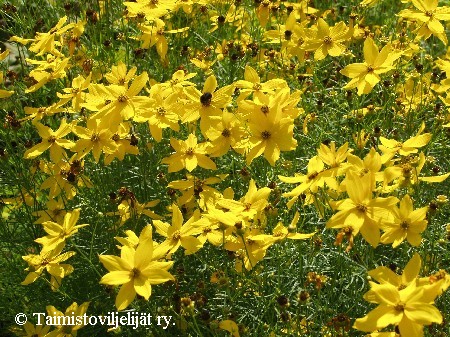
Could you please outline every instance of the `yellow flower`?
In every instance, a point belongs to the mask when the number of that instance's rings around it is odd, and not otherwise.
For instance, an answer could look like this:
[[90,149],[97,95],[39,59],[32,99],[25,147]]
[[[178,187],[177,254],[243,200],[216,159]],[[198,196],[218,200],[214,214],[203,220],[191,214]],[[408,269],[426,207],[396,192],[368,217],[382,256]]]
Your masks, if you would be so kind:
[[274,242],[272,235],[261,234],[259,229],[254,228],[254,229],[241,230],[239,236],[235,237],[233,236],[229,236],[224,246],[227,250],[236,252],[237,261],[236,262],[235,267],[238,272],[242,272],[242,266],[244,266],[246,270],[251,270],[259,261],[263,260],[267,250]]
[[[51,332],[45,337],[72,337],[77,335],[78,330],[85,326],[77,321],[76,317],[81,317],[86,314],[89,302],[85,302],[79,306],[75,301],[66,309],[65,314],[58,310],[53,306],[46,306],[47,314],[47,318],[52,318],[52,321],[57,324],[52,324],[57,328]],[[68,324],[62,325],[65,322],[69,322]],[[69,324],[72,322],[76,324]]]
[[109,272],[101,278],[100,283],[108,285],[122,285],[122,286],[116,298],[115,304],[118,310],[123,310],[128,307],[135,297],[138,294],[148,300],[151,295],[151,285],[163,283],[174,279],[172,275],[167,271],[175,262],[160,262],[154,261],[153,250],[153,241],[149,238],[139,243],[136,249],[128,246],[123,246],[121,250],[121,256],[103,255],[99,256],[100,261]]
[[144,88],[148,80],[148,74],[145,72],[135,78],[132,84],[128,87],[125,85],[116,85],[114,84],[107,86],[99,84],[91,84],[89,87],[89,92],[86,96],[86,103],[81,105],[92,111],[99,111],[91,116],[96,119],[98,118],[107,120],[113,127],[117,127],[122,121],[131,119],[134,117],[137,110],[146,106],[149,102],[150,98],[143,96],[138,96],[139,92]]
[[174,189],[182,191],[182,196],[177,199],[177,205],[184,205],[190,202],[195,199],[203,200],[202,207],[210,199],[214,199],[215,196],[219,194],[219,191],[209,186],[210,185],[219,183],[224,180],[227,176],[226,174],[222,174],[217,176],[211,177],[204,179],[197,178],[197,177],[190,174],[186,174],[187,180],[179,180],[173,181],[168,184],[168,187]]
[[146,20],[151,21],[155,19],[163,16],[174,10],[176,2],[172,0],[160,0],[156,1],[140,0],[135,1],[127,1],[123,3],[127,8],[129,18],[139,16],[143,14]]
[[364,43],[364,55],[365,63],[355,63],[348,65],[340,71],[342,74],[352,79],[343,89],[352,89],[356,87],[358,88],[358,95],[368,94],[380,80],[380,76],[379,75],[394,69],[393,62],[401,55],[398,53],[394,53],[393,49],[391,45],[387,45],[379,52],[377,47],[372,39],[369,36]]
[[183,225],[183,216],[177,205],[173,204],[172,207],[172,225],[158,220],[153,221],[153,224],[159,234],[167,239],[157,247],[157,252],[163,255],[170,255],[177,251],[181,245],[185,250],[185,254],[188,255],[192,254],[198,251],[203,245],[201,241],[192,235],[197,235],[202,232],[201,228],[192,225],[200,218],[199,211],[196,211],[192,217]]
[[128,84],[134,77],[137,70],[137,67],[133,67],[128,71],[127,72],[127,67],[121,60],[118,64],[111,67],[111,72],[105,75],[105,77],[110,84],[112,84],[124,86],[128,86]]
[[[415,253],[404,269],[402,275],[398,275],[393,271],[389,268],[384,266],[380,266],[368,272],[369,276],[376,281],[381,284],[387,283],[395,286],[400,290],[406,288],[410,284],[414,282],[419,282],[419,273],[421,268],[422,262],[419,254]],[[371,293],[366,293],[365,297],[369,302],[373,302],[370,299]],[[429,284],[428,282],[425,284]]]
[[68,17],[65,16],[59,20],[55,27],[52,28],[49,32],[45,33],[36,33],[36,35],[33,43],[30,47],[29,50],[35,53],[38,55],[42,55],[47,52],[56,55],[60,55],[60,51],[56,50],[57,41],[55,41],[55,38],[61,35],[68,30],[73,28],[76,24],[72,23],[65,25]]
[[315,51],[314,56],[315,60],[323,60],[328,54],[333,57],[341,55],[347,48],[341,43],[350,40],[353,32],[346,26],[344,22],[340,22],[330,28],[328,24],[320,17],[317,22],[317,33],[315,37],[306,42],[306,50]]
[[[146,225],[138,237],[133,231],[129,230],[125,231],[126,237],[115,237],[115,238],[122,246],[116,246],[120,249],[124,246],[127,246],[131,248],[136,249],[138,246],[140,244],[147,240],[151,240],[152,238],[152,225]],[[157,245],[154,241],[153,243],[154,247]]]
[[76,209],[71,212],[67,212],[64,217],[62,225],[52,221],[47,221],[42,224],[46,233],[49,235],[36,239],[35,242],[43,245],[42,251],[46,252],[50,251],[54,249],[60,244],[65,242],[65,240],[78,232],[78,229],[89,225],[87,224],[79,225],[75,225],[79,218],[80,213],[80,209]]
[[39,255],[30,254],[22,257],[28,264],[30,266],[25,270],[29,272],[25,279],[21,284],[26,285],[33,283],[38,279],[45,270],[49,273],[51,277],[50,282],[52,290],[57,290],[61,284],[61,279],[72,273],[74,269],[70,264],[60,264],[76,254],[71,251],[60,254],[64,247],[64,243],[61,243],[50,251],[46,251],[42,250]]
[[[404,186],[410,184],[417,184],[421,181],[432,183],[438,183],[442,182],[447,179],[450,175],[450,173],[440,175],[432,176],[425,177],[420,175],[426,161],[425,156],[422,151],[417,158],[417,156],[411,160],[406,160],[402,162],[398,165],[387,167],[384,171],[384,181],[383,192],[388,192],[394,190],[399,186]],[[393,181],[395,181],[393,185],[387,185]]]
[[267,187],[265,187],[258,189],[254,180],[251,179],[247,193],[238,201],[232,200],[227,198],[221,199],[217,202],[217,204],[229,210],[239,217],[243,217],[247,219],[252,220],[260,219],[262,215],[263,210],[268,204],[268,199],[271,189]]
[[50,128],[39,123],[36,123],[36,127],[38,131],[40,137],[42,138],[42,142],[34,146],[26,151],[24,155],[24,159],[32,159],[37,157],[50,148],[50,158],[54,163],[58,163],[65,156],[65,152],[63,148],[70,149],[74,146],[74,143],[68,140],[62,138],[71,132],[71,125],[66,123],[66,119],[63,119],[58,130],[52,131]]
[[246,156],[246,161],[249,166],[256,157],[259,157],[262,153],[272,166],[274,166],[276,161],[280,158],[281,151],[290,151],[296,148],[297,142],[293,135],[294,123],[292,118],[283,116],[281,107],[278,103],[268,114],[260,111],[257,119],[254,115],[250,120],[248,124],[250,135],[249,139],[241,144],[247,143],[249,150]]
[[341,201],[333,202],[332,206],[339,211],[330,218],[326,226],[328,228],[340,228],[351,227],[355,235],[360,231],[365,240],[374,247],[378,245],[380,238],[380,225],[393,220],[392,209],[398,201],[397,197],[379,198],[372,199],[372,178],[368,175],[360,177],[353,172],[349,171],[346,178],[346,188],[349,198]]
[[75,196],[79,187],[84,186],[91,188],[93,186],[88,177],[75,171],[84,166],[83,162],[75,159],[76,154],[69,160],[64,160],[57,163],[49,163],[41,162],[41,170],[50,176],[45,179],[41,184],[40,189],[49,189],[49,197],[53,198],[59,195],[64,191],[65,192],[64,197],[71,199]]
[[168,44],[166,39],[165,34],[170,34],[181,33],[189,30],[189,27],[185,27],[180,29],[170,30],[165,30],[165,22],[159,18],[155,18],[151,23],[151,26],[141,25],[138,27],[143,34],[137,39],[143,41],[142,48],[147,49],[156,46],[156,50],[160,58],[163,65],[168,65],[169,61],[166,55],[168,51]]
[[395,248],[406,239],[412,246],[419,246],[422,238],[420,234],[426,229],[427,223],[426,218],[428,207],[423,207],[419,209],[413,210],[413,203],[409,195],[405,195],[400,202],[400,208],[393,209],[394,221],[391,223],[387,223],[381,228],[385,231],[381,238],[381,242],[384,244],[392,243],[393,248]]
[[309,160],[307,168],[307,174],[303,175],[296,174],[294,177],[277,176],[283,182],[291,184],[296,183],[300,183],[300,185],[296,187],[291,191],[283,194],[284,197],[292,197],[287,205],[290,209],[293,205],[303,193],[308,192],[316,193],[318,189],[323,187],[326,182],[328,186],[336,188],[337,184],[334,178],[334,173],[332,169],[325,170],[323,161],[318,156],[314,156]]
[[[133,218],[137,219],[143,214],[153,219],[161,219],[161,217],[156,214],[148,209],[148,208],[156,206],[159,202],[159,199],[142,204],[137,201],[136,198],[129,198],[131,199],[126,199],[121,202],[118,207],[118,211],[120,216],[120,225],[122,225],[129,219],[133,216]],[[110,215],[110,213],[107,214]]]
[[62,105],[71,100],[72,106],[72,112],[79,112],[81,109],[81,104],[84,103],[84,100],[86,93],[83,92],[83,90],[87,89],[90,83],[91,77],[90,73],[86,79],[80,75],[73,79],[71,88],[63,88],[64,94],[58,93],[57,92],[57,96],[61,99],[58,104]]
[[25,90],[25,93],[30,93],[36,91],[47,83],[55,79],[58,79],[66,77],[66,70],[69,66],[69,62],[70,58],[66,58],[62,59],[57,59],[55,63],[55,67],[49,72],[42,70],[35,69],[30,72],[30,77],[34,78],[38,82],[29,88]]
[[44,210],[34,212],[33,215],[40,218],[33,223],[37,224],[41,224],[47,221],[62,222],[66,213],[64,202],[61,198],[56,199],[52,198],[46,204],[46,209]]
[[151,105],[150,103],[148,107],[143,108],[136,112],[136,114],[133,120],[136,122],[147,122],[152,136],[159,143],[163,137],[163,129],[169,128],[175,131],[179,132],[179,126],[178,122],[180,118],[178,114],[180,106],[177,101],[179,96],[178,92],[169,93],[165,96],[164,92],[170,92],[169,90],[165,90],[161,85],[154,85],[150,90]]
[[450,21],[450,7],[446,6],[438,7],[438,0],[411,0],[412,3],[416,9],[406,9],[401,11],[398,15],[412,21],[419,21],[421,24],[418,30],[418,36],[427,39],[433,34],[437,37],[447,46],[448,42],[444,27],[439,20]]
[[26,335],[26,337],[46,337],[50,329],[50,326],[42,325],[38,325],[34,326],[29,322],[27,321],[24,325],[23,327],[25,331]]
[[420,134],[420,129],[418,134],[404,142],[400,142],[396,140],[392,139],[388,139],[384,137],[380,137],[381,146],[379,144],[379,148],[383,153],[382,158],[381,156],[382,163],[385,163],[393,158],[397,153],[403,156],[407,156],[418,152],[418,148],[425,147],[431,139],[431,133]]
[[336,146],[335,142],[331,142],[330,146],[324,145],[326,144],[321,143],[320,147],[317,151],[319,158],[332,169],[337,169],[337,174],[340,175],[342,170],[342,164],[347,158],[348,154],[350,154],[353,150],[348,148],[348,143],[344,144],[336,150]]
[[388,283],[378,284],[370,282],[371,288],[370,292],[371,294],[370,301],[380,305],[370,312],[365,317],[356,319],[353,328],[367,332],[372,332],[383,328],[389,325],[397,325],[402,336],[408,336],[423,337],[423,326],[442,322],[442,316],[438,309],[432,305],[433,300],[441,293],[441,283],[436,283],[431,286],[417,286],[415,282],[410,283],[407,287],[401,290],[394,286]]
[[60,100],[60,101],[49,106],[34,108],[36,107],[26,107],[25,106],[24,111],[28,116],[25,117],[19,120],[20,122],[32,119],[32,125],[36,125],[38,121],[47,116],[52,116],[57,113],[65,111],[66,109],[60,107],[66,102]]
[[205,135],[207,130],[216,123],[214,117],[219,117],[222,113],[221,109],[226,107],[232,100],[231,95],[233,88],[230,84],[217,90],[218,84],[214,75],[210,75],[205,81],[202,93],[193,86],[186,87],[184,91],[189,100],[185,105],[183,109],[184,114],[182,117],[182,122],[192,122],[201,118],[200,123],[200,128],[203,135]]
[[111,153],[105,153],[104,162],[105,165],[109,165],[117,157],[120,161],[124,160],[126,154],[130,154],[137,155],[139,154],[138,144],[138,140],[131,130],[131,124],[128,122],[124,122],[119,124],[118,130],[110,138],[115,142],[116,146],[115,150]]
[[88,153],[93,152],[94,160],[98,163],[101,153],[111,154],[115,152],[117,146],[113,138],[113,132],[115,132],[116,128],[110,128],[107,121],[105,120],[91,118],[88,119],[86,128],[79,126],[73,126],[73,133],[80,138],[72,149],[72,151],[78,153],[78,159],[85,157]]
[[253,97],[260,100],[264,99],[262,94],[274,93],[275,89],[285,87],[287,85],[285,80],[279,78],[271,79],[266,82],[262,82],[258,74],[255,69],[248,65],[246,65],[244,73],[244,80],[239,80],[235,82],[235,86],[240,89],[240,95],[238,101],[246,98],[253,93]]
[[195,169],[197,165],[206,169],[216,170],[216,165],[212,160],[206,156],[208,147],[206,143],[197,144],[197,137],[191,133],[186,141],[180,141],[173,138],[170,139],[170,143],[176,152],[169,157],[164,158],[161,162],[164,164],[169,164],[169,172],[176,172],[186,168],[190,172]]
[[[284,239],[299,240],[304,240],[310,238],[315,235],[315,233],[303,234],[297,232],[297,224],[301,214],[297,211],[294,216],[289,227],[285,227],[282,222],[279,222],[272,232],[273,240],[275,242],[280,241]],[[258,238],[258,236],[255,237]]]
[[224,110],[221,119],[218,118],[214,124],[206,131],[206,135],[211,142],[210,151],[212,157],[220,157],[226,154],[229,150],[231,148],[240,153],[242,153],[243,149],[238,147],[237,143],[244,137],[245,131],[240,120],[235,115]]

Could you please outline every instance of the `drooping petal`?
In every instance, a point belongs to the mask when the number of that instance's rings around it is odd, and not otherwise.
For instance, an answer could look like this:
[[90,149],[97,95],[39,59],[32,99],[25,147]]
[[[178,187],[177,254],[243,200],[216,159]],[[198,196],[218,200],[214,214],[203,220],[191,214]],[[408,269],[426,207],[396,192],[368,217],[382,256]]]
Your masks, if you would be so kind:
[[136,293],[134,289],[134,285],[133,281],[130,281],[122,286],[116,298],[115,303],[117,310],[119,311],[123,310],[128,307],[130,303],[135,299]]

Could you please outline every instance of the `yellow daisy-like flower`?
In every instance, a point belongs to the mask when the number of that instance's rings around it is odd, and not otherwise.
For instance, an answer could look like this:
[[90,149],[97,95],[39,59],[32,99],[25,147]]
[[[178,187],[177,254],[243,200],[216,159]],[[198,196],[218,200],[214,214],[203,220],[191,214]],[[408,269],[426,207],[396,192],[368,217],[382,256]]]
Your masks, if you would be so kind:
[[212,160],[206,156],[207,152],[208,144],[205,143],[197,144],[197,137],[191,133],[186,141],[181,141],[171,138],[170,143],[176,152],[169,157],[164,158],[161,162],[164,164],[169,164],[169,172],[177,172],[184,168],[185,168],[190,172],[198,166],[208,169],[216,170],[216,165]]
[[115,302],[118,311],[126,309],[134,299],[137,294],[148,300],[151,295],[151,285],[163,283],[175,279],[167,270],[173,265],[174,261],[166,262],[162,262],[154,261],[153,250],[153,242],[150,238],[140,243],[136,249],[129,246],[123,246],[121,250],[121,256],[103,255],[99,256],[100,261],[109,272],[108,274],[104,275],[100,281],[101,284],[112,285],[122,285]]

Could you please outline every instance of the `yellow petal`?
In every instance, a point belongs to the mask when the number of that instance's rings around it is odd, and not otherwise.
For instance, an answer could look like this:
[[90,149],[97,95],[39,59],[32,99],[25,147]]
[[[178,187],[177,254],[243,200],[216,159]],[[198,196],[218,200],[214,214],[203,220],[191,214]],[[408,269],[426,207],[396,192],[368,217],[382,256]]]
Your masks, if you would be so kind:
[[122,286],[116,298],[115,304],[118,311],[126,309],[129,305],[134,299],[136,295],[136,293],[134,289],[134,285],[132,281],[130,281]]
[[103,276],[100,281],[100,284],[115,285],[119,285],[124,284],[131,281],[132,280],[131,275],[131,271],[113,271]]
[[233,337],[240,337],[239,333],[239,329],[237,325],[234,321],[230,320],[224,320],[219,323],[219,327],[222,329],[227,331],[230,332]]

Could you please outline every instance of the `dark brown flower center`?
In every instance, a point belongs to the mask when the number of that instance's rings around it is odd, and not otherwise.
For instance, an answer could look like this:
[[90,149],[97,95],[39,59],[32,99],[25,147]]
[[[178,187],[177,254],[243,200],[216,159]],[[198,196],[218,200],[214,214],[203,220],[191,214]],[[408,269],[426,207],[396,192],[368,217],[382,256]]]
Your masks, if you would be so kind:
[[271,137],[271,133],[268,131],[264,131],[261,133],[261,137],[265,140],[269,139]]
[[210,92],[206,92],[202,94],[200,98],[200,101],[203,106],[207,107],[211,105],[212,95]]

